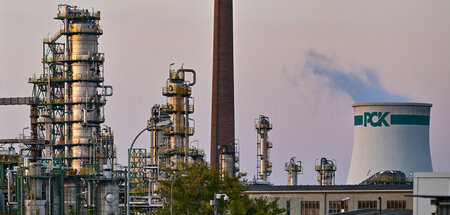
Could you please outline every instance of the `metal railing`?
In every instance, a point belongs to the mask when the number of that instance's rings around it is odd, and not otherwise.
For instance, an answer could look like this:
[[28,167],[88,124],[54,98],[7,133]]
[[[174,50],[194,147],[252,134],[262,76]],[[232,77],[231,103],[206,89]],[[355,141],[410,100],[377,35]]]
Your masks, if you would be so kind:
[[[169,104],[165,104],[161,106],[161,110],[164,112],[173,112],[178,111],[185,112],[185,106],[187,106],[183,104],[181,105],[174,105],[176,106]],[[194,112],[194,105],[189,105],[189,112],[192,113]]]
[[[163,127],[162,129],[162,133],[165,134],[184,134],[186,130],[186,127],[182,126],[178,127]],[[189,135],[193,135],[195,129],[193,127],[189,127],[188,129],[188,133]]]
[[104,53],[97,53],[93,55],[73,55],[66,57],[67,56],[55,57],[43,57],[42,60],[43,63],[53,62],[70,61],[104,61]]
[[[89,122],[95,121],[96,122],[104,122],[105,120],[106,119],[102,116],[98,116],[100,117],[90,117],[86,120]],[[66,121],[71,122],[80,122],[84,121],[83,117],[76,117],[70,116],[68,120]],[[65,118],[63,117],[53,117],[52,121],[53,123],[66,122]],[[49,118],[40,118],[39,120],[38,118],[38,123],[48,123],[50,122]]]
[[184,78],[184,72],[179,72],[174,70],[170,70],[172,71],[169,71],[169,78],[172,79],[179,79],[183,80]]
[[164,95],[169,94],[173,94],[173,95],[177,94],[190,95],[192,93],[192,89],[189,87],[178,86],[176,87],[170,86],[168,87],[163,87],[162,90],[162,94]]
[[[51,77],[51,81],[100,81],[100,82],[104,81],[104,78],[102,76],[88,75],[76,75],[67,79],[61,76]],[[41,75],[37,77],[35,76],[31,77],[27,80],[30,82],[47,82],[48,80],[48,75]]]
[[100,11],[92,11],[90,12],[86,10],[70,11],[65,12],[63,11],[59,11],[58,9],[57,15],[56,17],[61,19],[62,18],[69,18],[80,17],[93,18],[100,19]]

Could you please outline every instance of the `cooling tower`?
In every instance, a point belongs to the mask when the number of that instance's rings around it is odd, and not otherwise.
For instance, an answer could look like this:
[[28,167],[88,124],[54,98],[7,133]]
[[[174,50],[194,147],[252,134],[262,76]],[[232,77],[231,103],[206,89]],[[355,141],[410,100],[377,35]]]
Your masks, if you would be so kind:
[[431,104],[417,103],[358,103],[353,105],[354,109],[354,141],[352,158],[349,172],[347,180],[347,184],[358,184],[373,174],[385,170],[399,170],[403,172],[407,175],[411,172],[432,172],[432,166],[429,141],[429,134],[430,114]]

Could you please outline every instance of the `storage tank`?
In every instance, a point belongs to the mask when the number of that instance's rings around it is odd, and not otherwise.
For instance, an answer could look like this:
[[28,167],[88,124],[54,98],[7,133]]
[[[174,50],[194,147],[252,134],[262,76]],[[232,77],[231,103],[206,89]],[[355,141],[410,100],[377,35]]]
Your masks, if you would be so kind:
[[411,172],[433,172],[431,160],[429,140],[430,110],[433,104],[419,103],[358,103],[353,105],[354,109],[354,141],[352,157],[350,168],[347,180],[347,184],[359,184],[371,175],[380,171],[389,170],[398,170],[408,174]]
[[96,213],[98,215],[105,215],[116,214],[116,215],[120,214],[119,207],[119,189],[120,189],[116,182],[114,181],[104,180],[106,181],[103,181],[98,185],[96,193],[97,195],[96,204],[97,202]]

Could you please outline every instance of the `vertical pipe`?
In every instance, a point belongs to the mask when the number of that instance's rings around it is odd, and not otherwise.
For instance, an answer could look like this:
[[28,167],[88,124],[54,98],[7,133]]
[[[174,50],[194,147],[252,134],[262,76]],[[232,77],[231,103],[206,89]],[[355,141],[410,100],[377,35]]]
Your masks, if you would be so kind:
[[[185,156],[184,161],[187,168],[189,164],[188,165],[189,158],[188,160],[189,142],[189,100],[190,96],[189,95],[185,97],[186,102],[185,103],[185,145]],[[186,92],[189,88],[189,87],[187,84],[185,87]]]
[[53,214],[53,212],[51,208],[52,203],[51,198],[52,194],[51,196],[51,178],[48,179],[47,195],[48,209],[48,213],[49,215]]
[[64,209],[65,200],[64,202],[65,197],[63,196],[65,196],[64,191],[64,178],[65,174],[62,169],[62,167],[61,166],[60,175],[61,173],[60,178],[60,182],[59,186],[60,190],[60,214],[62,215],[66,213],[64,213],[65,207]]
[[[65,81],[64,84],[64,122],[64,144],[69,144],[69,123],[68,125],[69,117],[69,105],[68,107],[69,99],[69,85],[68,81],[69,77],[69,62],[65,61],[64,66],[64,77]],[[66,37],[64,55],[65,60],[69,60],[70,55],[69,54],[69,48],[70,42],[69,37],[67,34]],[[69,21],[66,17],[64,20],[64,31],[67,32],[69,31]],[[67,156],[69,150],[67,146],[65,146],[65,156]],[[68,13],[68,6],[65,6],[65,12]]]

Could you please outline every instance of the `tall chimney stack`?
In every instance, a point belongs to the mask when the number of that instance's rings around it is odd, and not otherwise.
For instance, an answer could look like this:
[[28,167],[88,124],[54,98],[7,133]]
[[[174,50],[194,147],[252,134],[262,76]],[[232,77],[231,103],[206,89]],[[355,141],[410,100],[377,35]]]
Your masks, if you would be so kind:
[[233,13],[232,0],[215,0],[214,11],[214,33],[213,56],[213,72],[212,95],[211,142],[211,165],[219,168],[220,158],[222,154],[232,155],[234,157],[226,164],[234,166],[235,142],[234,105],[234,89],[233,36]]

